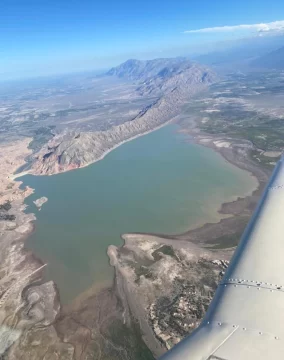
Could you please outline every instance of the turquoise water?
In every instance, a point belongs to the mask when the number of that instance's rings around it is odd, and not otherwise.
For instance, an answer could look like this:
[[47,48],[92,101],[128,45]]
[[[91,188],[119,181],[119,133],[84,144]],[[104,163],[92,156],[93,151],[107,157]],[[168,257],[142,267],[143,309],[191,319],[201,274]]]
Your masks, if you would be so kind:
[[[113,271],[108,262],[106,251],[109,244],[122,245],[120,234],[128,232],[154,232],[171,234],[185,231],[194,226],[209,221],[218,221],[219,217],[217,210],[223,202],[249,193],[256,185],[256,181],[247,173],[229,164],[221,156],[210,149],[189,142],[185,135],[178,133],[176,125],[170,125],[120,146],[100,161],[86,168],[52,176],[37,176],[27,175],[21,178],[24,184],[35,189],[35,193],[26,199],[28,210],[37,213],[36,230],[25,245],[48,264],[46,276],[57,283],[63,302],[68,302],[89,287],[112,282]],[[48,201],[38,212],[32,201],[42,196],[48,196]]]

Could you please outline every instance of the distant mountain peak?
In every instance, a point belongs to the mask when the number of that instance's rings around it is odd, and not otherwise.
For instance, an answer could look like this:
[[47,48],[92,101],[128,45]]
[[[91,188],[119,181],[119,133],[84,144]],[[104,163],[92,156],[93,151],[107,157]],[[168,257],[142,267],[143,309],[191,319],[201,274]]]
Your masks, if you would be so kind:
[[260,57],[251,62],[251,65],[254,66],[261,68],[280,69],[284,69],[284,46],[280,48]]
[[106,75],[111,76],[117,76],[137,83],[138,85],[137,91],[142,95],[156,95],[160,93],[167,93],[178,87],[185,87],[192,83],[201,82],[199,83],[209,84],[215,81],[216,77],[214,72],[206,66],[195,63],[184,57],[179,57],[177,58],[160,58],[152,60],[142,60],[130,59],[118,66],[111,69]]
[[176,58],[161,58],[150,60],[144,60],[130,59],[116,67],[109,70],[106,75],[116,76],[125,78],[131,80],[138,81],[145,80],[148,78],[156,76],[161,72],[160,76],[162,76],[163,72],[168,74],[173,71],[179,67],[183,64],[188,66],[192,63],[188,59],[180,57]]

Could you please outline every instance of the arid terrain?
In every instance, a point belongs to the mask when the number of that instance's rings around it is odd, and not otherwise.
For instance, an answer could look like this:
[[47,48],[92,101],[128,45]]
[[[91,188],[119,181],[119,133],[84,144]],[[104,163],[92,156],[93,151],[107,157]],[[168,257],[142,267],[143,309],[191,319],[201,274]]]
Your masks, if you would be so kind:
[[[25,157],[32,152],[27,148],[32,138],[26,138],[10,143],[1,143],[1,150],[1,206],[1,228],[0,295],[0,319],[1,323],[0,332],[0,352],[2,358],[17,359],[35,359],[46,358],[57,352],[61,353],[61,359],[72,359],[73,349],[70,345],[61,343],[57,335],[53,324],[60,310],[60,306],[56,287],[53,282],[41,283],[41,279],[45,265],[24,249],[24,240],[34,228],[32,222],[35,218],[33,214],[25,214],[23,201],[33,190],[28,188],[23,190],[19,189],[20,182],[15,182],[11,176],[24,162]],[[16,342],[17,346],[11,347]]]
[[[1,194],[0,207],[1,250],[0,273],[0,358],[4,360],[17,359],[51,360],[60,359],[80,360],[95,359],[107,360],[116,359],[147,360],[160,355],[192,331],[200,322],[255,206],[275,163],[283,151],[283,73],[275,70],[250,74],[229,74],[226,78],[218,76],[208,68],[178,57],[178,59],[159,59],[147,62],[131,60],[111,70],[103,78],[90,75],[58,79],[21,86],[21,90],[13,86],[1,88],[0,99],[0,190]],[[33,231],[35,216],[25,212],[24,199],[34,190],[21,188],[14,173],[53,174],[85,166],[103,158],[105,154],[121,144],[164,125],[173,120],[190,139],[221,153],[229,162],[252,173],[258,180],[260,186],[252,195],[223,205],[219,212],[230,216],[215,224],[206,224],[201,227],[176,236],[141,234],[123,234],[125,244],[121,248],[109,247],[108,254],[115,273],[113,287],[99,292],[90,289],[69,306],[62,309],[56,285],[52,281],[44,282],[44,264],[24,249],[25,238]],[[41,207],[47,199],[42,197],[36,204]]]
[[[74,79],[69,82],[53,80],[43,84],[24,85],[21,91],[13,86],[1,89],[1,122],[0,126],[1,138],[0,150],[1,158],[1,295],[0,303],[1,308],[0,355],[4,359],[82,359],[97,354],[98,358],[118,358],[118,353],[123,358],[132,358],[141,348],[146,355],[152,356],[142,341],[129,328],[122,320],[123,310],[118,296],[108,289],[103,294],[95,295],[91,292],[87,298],[66,312],[62,312],[56,286],[52,281],[45,283],[42,278],[45,265],[24,249],[24,240],[33,230],[34,215],[25,213],[24,199],[34,190],[28,188],[22,190],[16,179],[15,173],[51,174],[87,165],[102,158],[107,152],[124,142],[163,125],[178,113],[179,106],[183,103],[183,96],[190,96],[207,87],[215,78],[215,74],[201,66],[193,65],[189,61],[169,60],[169,64],[174,63],[173,67],[166,76],[175,86],[172,103],[165,102],[160,91],[154,91],[155,95],[144,95],[126,76],[126,80],[117,79],[109,74],[103,78],[90,77]],[[117,321],[117,333],[130,331],[132,335],[125,340],[118,339],[121,344],[112,346],[114,325]],[[41,207],[48,199],[42,198],[35,201],[36,206]],[[158,74],[162,66],[153,62],[154,71]],[[177,69],[181,69],[184,73],[176,75]],[[90,303],[84,312],[84,302]],[[164,75],[158,75],[160,84]],[[136,332],[140,334],[140,329],[136,326]],[[110,304],[106,308],[101,304]],[[168,86],[173,90],[173,85]]]

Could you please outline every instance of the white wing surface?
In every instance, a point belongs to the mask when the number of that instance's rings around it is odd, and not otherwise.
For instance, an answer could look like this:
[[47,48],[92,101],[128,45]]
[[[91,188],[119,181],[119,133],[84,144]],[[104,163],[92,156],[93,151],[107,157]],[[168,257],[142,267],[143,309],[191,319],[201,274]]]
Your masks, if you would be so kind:
[[217,290],[212,302],[202,323],[193,333],[162,357],[163,360],[205,360],[209,359],[224,360],[265,360],[284,359],[284,162],[283,157],[278,163],[268,184],[263,194],[259,204],[247,227],[237,248],[225,275]]

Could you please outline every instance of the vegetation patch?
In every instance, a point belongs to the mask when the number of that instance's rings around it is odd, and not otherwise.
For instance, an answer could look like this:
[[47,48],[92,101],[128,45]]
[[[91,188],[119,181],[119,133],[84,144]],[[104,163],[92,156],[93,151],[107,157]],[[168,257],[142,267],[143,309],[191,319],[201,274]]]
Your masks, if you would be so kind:
[[164,245],[154,251],[152,254],[153,257],[155,261],[159,261],[162,257],[161,254],[167,255],[172,257],[178,260],[174,251],[173,247],[168,245]]
[[0,205],[0,211],[5,210],[3,211],[8,211],[12,208],[11,203],[10,201],[6,201],[5,203]]

